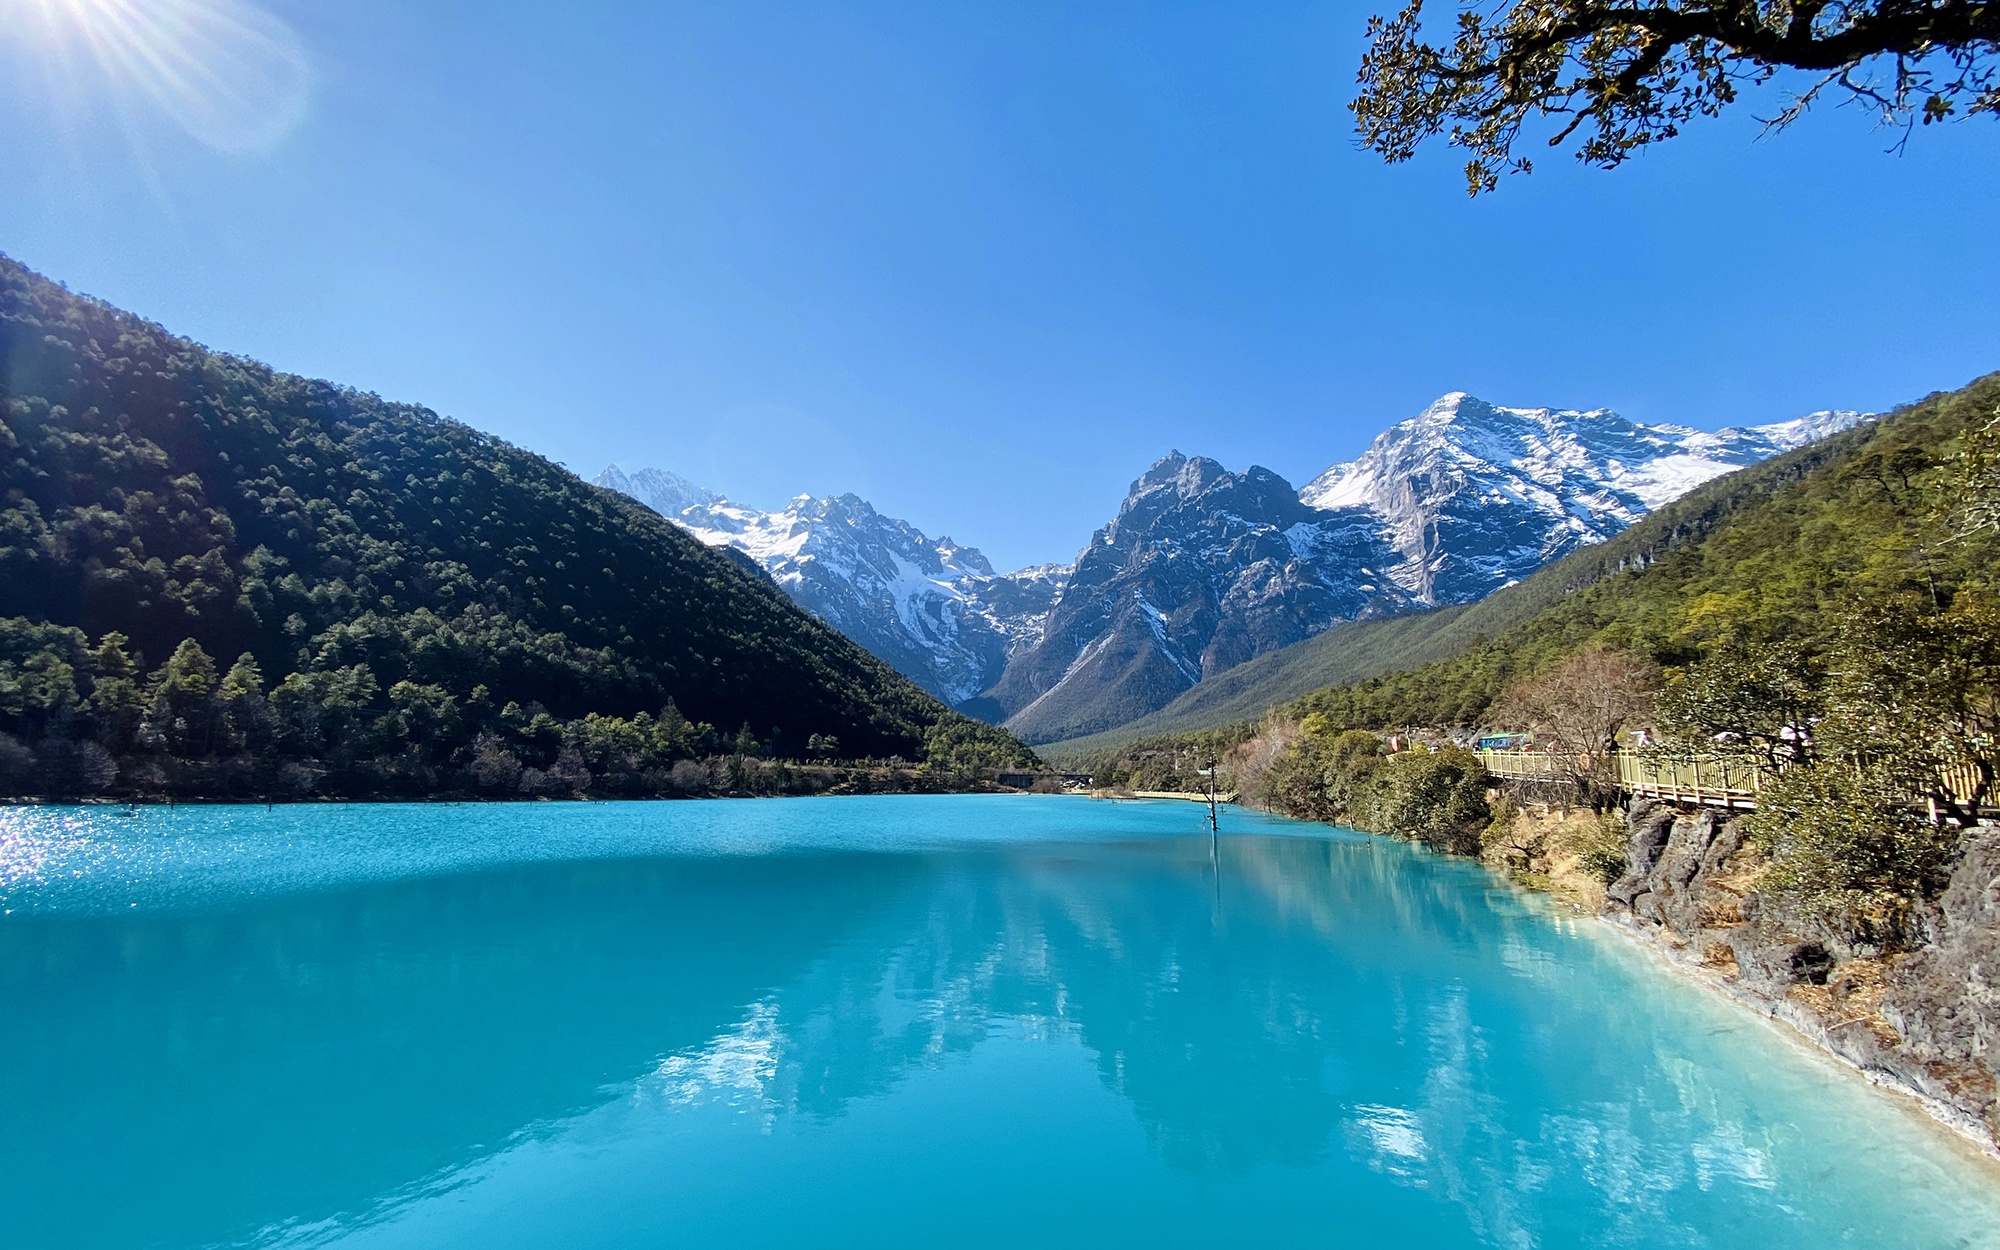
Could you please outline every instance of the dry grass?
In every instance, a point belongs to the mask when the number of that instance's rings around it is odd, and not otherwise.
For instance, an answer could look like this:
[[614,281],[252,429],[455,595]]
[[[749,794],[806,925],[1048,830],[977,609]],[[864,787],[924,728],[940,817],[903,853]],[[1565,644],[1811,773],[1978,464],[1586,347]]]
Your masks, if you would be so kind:
[[1594,915],[1603,906],[1606,883],[1584,864],[1584,849],[1602,835],[1601,818],[1587,811],[1564,812],[1552,807],[1529,806],[1513,812],[1512,817],[1487,835],[1483,859],[1525,885],[1543,890]]

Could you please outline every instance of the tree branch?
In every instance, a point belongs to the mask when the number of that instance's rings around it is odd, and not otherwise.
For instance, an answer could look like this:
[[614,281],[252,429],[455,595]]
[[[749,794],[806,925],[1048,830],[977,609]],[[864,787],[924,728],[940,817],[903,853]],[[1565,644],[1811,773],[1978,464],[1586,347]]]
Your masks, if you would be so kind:
[[[1964,102],[1966,114],[2000,111],[2000,0],[1687,0],[1683,3],[1582,0],[1511,0],[1498,12],[1460,11],[1455,43],[1447,50],[1420,39],[1422,0],[1413,0],[1392,19],[1372,18],[1361,74],[1363,93],[1353,104],[1365,143],[1393,162],[1409,158],[1418,144],[1450,128],[1450,142],[1474,154],[1467,171],[1474,193],[1493,187],[1501,168],[1528,169],[1511,151],[1532,118],[1563,118],[1549,143],[1558,147],[1592,127],[1577,149],[1579,160],[1607,167],[1623,162],[1636,148],[1677,134],[1681,122],[1714,114],[1735,101],[1742,85],[1764,82],[1784,68],[1808,71],[1820,76],[1769,124],[1781,127],[1793,121],[1831,85],[1876,108],[1891,123],[1944,121]],[[1863,70],[1876,58],[1891,58],[1894,75],[1879,87]]]

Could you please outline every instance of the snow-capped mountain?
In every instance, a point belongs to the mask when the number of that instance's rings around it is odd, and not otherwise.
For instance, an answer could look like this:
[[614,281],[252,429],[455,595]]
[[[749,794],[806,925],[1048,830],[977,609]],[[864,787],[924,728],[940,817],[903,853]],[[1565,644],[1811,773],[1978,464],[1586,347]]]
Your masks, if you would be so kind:
[[643,501],[711,545],[735,548],[755,560],[791,598],[950,705],[962,704],[997,682],[1012,651],[1039,637],[1040,624],[1067,577],[1067,566],[1046,565],[998,575],[981,553],[945,537],[933,540],[904,521],[884,516],[854,494],[828,498],[797,497],[778,513],[740,506],[665,470],[643,470],[628,476],[612,465],[595,482]]
[[1868,420],[1864,413],[1827,411],[1780,423],[1707,433],[1672,424],[1642,425],[1604,409],[1584,411],[1500,407],[1455,391],[1377,437],[1360,458],[1330,468],[1300,491],[1303,502],[1321,509],[1363,508],[1378,517],[1399,557],[1389,576],[1426,606],[1469,601],[1521,577],[1578,546],[1607,539],[1658,506],[1717,476]]
[[1380,435],[1358,460],[1333,466],[1299,492],[1266,468],[1233,475],[1214,461],[1169,455],[1135,482],[1118,516],[1081,554],[1036,646],[1019,650],[981,707],[1031,742],[1046,742],[1114,727],[1163,706],[1197,681],[1349,619],[1475,600],[1581,545],[1605,540],[1659,506],[1707,480],[1869,419],[1853,412],[1822,412],[1788,422],[1708,433],[1673,425],[1640,425],[1610,412],[1504,408],[1455,392]]
[[731,547],[752,558],[796,601],[953,706],[1007,726],[1034,743],[1112,728],[1164,705],[1197,681],[1348,620],[1474,600],[1585,544],[1600,542],[1704,481],[1870,419],[1863,414],[1831,410],[1780,423],[1712,432],[1631,422],[1611,412],[1502,407],[1454,392],[1378,436],[1359,459],[1334,465],[1300,491],[1266,468],[1232,473],[1214,460],[1171,453],[1134,481],[1117,517],[1095,535],[1074,563],[996,574],[978,550],[928,536],[851,495],[796,499],[778,513],[739,506],[668,471],[607,469],[596,482],[641,499],[712,545]]
[[722,497],[671,471],[650,468],[628,475],[613,463],[592,481],[596,485],[614,490],[638,500],[666,517],[675,518],[686,508],[724,503]]
[[1116,519],[1097,533],[1079,558],[1035,645],[1017,652],[988,699],[1010,727],[1032,741],[1048,741],[1109,728],[1156,709],[1206,676],[1317,633],[1336,622],[1409,610],[1418,602],[1384,573],[1399,559],[1375,517],[1365,509],[1320,510],[1304,504],[1288,481],[1261,466],[1233,474],[1214,461],[1173,452],[1133,483]]

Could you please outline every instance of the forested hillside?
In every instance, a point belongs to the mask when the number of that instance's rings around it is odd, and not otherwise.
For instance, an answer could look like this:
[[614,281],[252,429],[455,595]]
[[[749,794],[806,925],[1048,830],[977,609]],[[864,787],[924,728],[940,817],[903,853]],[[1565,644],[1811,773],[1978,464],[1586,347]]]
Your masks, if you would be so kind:
[[[1642,758],[1671,766],[1705,762],[1763,776],[1755,811],[1743,821],[1759,891],[1782,904],[1785,922],[1876,953],[1919,944],[1968,834],[1993,810],[2000,773],[2000,374],[1904,408],[1878,422],[1719,482],[1605,542],[1461,612],[1371,626],[1363,637],[1372,663],[1402,653],[1411,660],[1455,643],[1455,652],[1307,694],[1229,729],[1159,736],[1095,750],[1086,742],[1051,751],[1071,767],[1087,764],[1108,784],[1186,785],[1193,767],[1218,755],[1258,801],[1295,815],[1355,824],[1531,866],[1546,858],[1543,834],[1520,826],[1518,807],[1487,808],[1483,762],[1450,744],[1455,732],[1474,727],[1528,731],[1544,764],[1544,797],[1589,810],[1611,808],[1623,794],[1613,758],[1642,726],[1653,739]],[[1625,869],[1622,839],[1587,821],[1566,851],[1609,882]]]
[[620,495],[588,485],[552,463],[425,410],[221,355],[96,301],[79,297],[0,256],[0,733],[0,792],[423,792],[445,785],[512,793],[527,777],[531,789],[655,792],[672,762],[707,755],[902,757],[957,769],[1024,756],[1012,738],[958,717],[858,647],[792,605],[768,580]]
[[1050,748],[1064,758],[1098,755],[1124,741],[1221,727],[1297,701],[1344,724],[1383,726],[1473,724],[1512,678],[1586,642],[1645,651],[1666,666],[1685,664],[1728,628],[1811,635],[1823,630],[1857,590],[1924,576],[1951,578],[1981,558],[1973,548],[1927,540],[1923,532],[1935,502],[1923,492],[1971,419],[2000,399],[2000,374],[1947,395],[1933,396],[1887,417],[1717,479],[1660,509],[1604,543],[1585,548],[1476,603],[1420,614],[1343,625],[1199,684],[1160,712],[1114,731]]
[[1509,682],[1590,645],[1637,653],[1674,670],[1725,646],[1785,642],[1813,650],[1830,649],[1856,608],[1914,595],[1942,608],[1958,587],[1990,585],[1999,551],[1990,534],[1953,539],[1946,515],[1957,455],[1967,435],[1990,421],[2000,403],[2000,373],[1953,392],[1932,396],[1872,423],[1721,480],[1655,514],[1607,543],[1575,554],[1451,621],[1447,637],[1461,648],[1455,654],[1308,694],[1295,707],[1348,726],[1476,725]]

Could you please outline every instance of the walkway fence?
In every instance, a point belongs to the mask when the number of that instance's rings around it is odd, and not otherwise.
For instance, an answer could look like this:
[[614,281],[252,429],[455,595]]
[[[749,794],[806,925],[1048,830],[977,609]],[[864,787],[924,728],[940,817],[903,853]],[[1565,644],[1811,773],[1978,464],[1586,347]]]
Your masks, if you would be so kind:
[[[1763,790],[1775,774],[1748,761],[1695,760],[1673,761],[1646,754],[1620,751],[1614,755],[1619,789],[1636,796],[1736,810],[1751,810],[1757,806]],[[1571,778],[1558,759],[1538,752],[1483,750],[1476,752],[1492,775],[1513,780],[1563,782]],[[1974,768],[1968,763],[1947,770],[1944,778],[1952,793],[1962,801],[1969,799],[1978,785]]]

